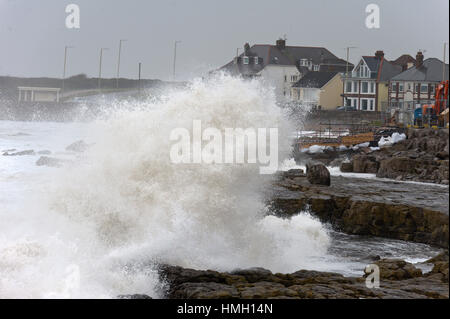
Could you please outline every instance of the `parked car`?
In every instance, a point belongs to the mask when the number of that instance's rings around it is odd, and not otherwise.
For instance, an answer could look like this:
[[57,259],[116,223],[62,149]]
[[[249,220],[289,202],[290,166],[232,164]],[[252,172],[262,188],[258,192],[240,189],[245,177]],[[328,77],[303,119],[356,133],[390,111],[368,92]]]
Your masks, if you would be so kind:
[[336,110],[343,111],[356,111],[356,108],[352,106],[341,106],[336,108],[338,109]]

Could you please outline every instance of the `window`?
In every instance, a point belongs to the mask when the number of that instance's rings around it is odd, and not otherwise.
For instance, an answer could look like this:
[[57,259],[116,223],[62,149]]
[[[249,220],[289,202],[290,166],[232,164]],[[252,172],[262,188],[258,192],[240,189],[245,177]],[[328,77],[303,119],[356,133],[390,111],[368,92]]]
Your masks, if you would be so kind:
[[352,82],[350,81],[346,81],[345,92],[350,93],[348,92],[352,92]]
[[392,91],[395,92],[397,91],[397,83],[393,82],[392,85]]
[[287,75],[284,76],[284,81],[287,82]]
[[319,71],[319,67],[321,66],[317,65],[314,65],[314,71]]
[[359,82],[355,81],[353,83],[353,92],[358,92],[358,83]]
[[413,84],[409,83],[407,85],[407,90],[410,91],[412,90],[412,85]]
[[368,82],[361,82],[362,87],[361,88],[361,92],[364,93],[368,93],[368,89],[369,85]]
[[370,82],[370,93],[375,93],[375,83],[374,82]]
[[348,98],[346,98],[346,106],[351,106],[352,102],[352,100]]
[[362,110],[366,111],[368,107],[368,101],[367,99],[363,99],[361,100],[362,106]]
[[308,66],[309,64],[309,63],[308,59],[301,59],[300,62],[300,66]]
[[420,86],[421,85],[417,84],[415,86],[415,91],[416,93],[420,93]]
[[245,65],[249,64],[249,57],[248,56],[244,56],[243,59],[243,64],[247,64]]
[[431,93],[434,94],[435,94],[435,91],[436,89],[434,84],[433,83],[430,87]]
[[374,111],[374,101],[372,98],[370,101],[370,111]]
[[428,84],[421,84],[421,88],[420,89],[421,93],[428,93]]
[[254,64],[257,64],[255,65],[259,64],[259,57],[254,57]]
[[294,76],[291,76],[291,82],[296,82],[298,78],[296,75],[292,75]]
[[399,83],[399,92],[403,92],[404,90],[404,84],[403,83]]

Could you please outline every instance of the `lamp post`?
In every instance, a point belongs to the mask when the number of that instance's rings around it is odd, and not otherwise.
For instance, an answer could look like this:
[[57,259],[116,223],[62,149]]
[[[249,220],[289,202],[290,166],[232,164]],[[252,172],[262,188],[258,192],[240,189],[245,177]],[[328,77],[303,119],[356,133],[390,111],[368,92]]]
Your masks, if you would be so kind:
[[347,54],[346,55],[346,77],[348,77],[349,65],[349,59],[350,49],[358,48],[356,47],[347,47],[346,50]]
[[65,86],[66,71],[67,63],[67,59],[68,49],[74,48],[71,46],[65,46],[64,59],[63,77],[62,82],[62,94],[64,94]]
[[100,51],[99,69],[98,86],[98,90],[101,91],[101,83],[102,67],[103,51],[106,50],[110,50],[107,48],[101,48]]
[[118,60],[117,68],[116,85],[116,89],[120,88],[119,87],[119,83],[120,69],[121,57],[122,43],[128,40],[124,39],[121,39],[119,42]]
[[173,79],[175,82],[176,76],[176,67],[177,51],[177,45],[182,42],[180,41],[175,41],[174,46],[174,53],[173,70]]

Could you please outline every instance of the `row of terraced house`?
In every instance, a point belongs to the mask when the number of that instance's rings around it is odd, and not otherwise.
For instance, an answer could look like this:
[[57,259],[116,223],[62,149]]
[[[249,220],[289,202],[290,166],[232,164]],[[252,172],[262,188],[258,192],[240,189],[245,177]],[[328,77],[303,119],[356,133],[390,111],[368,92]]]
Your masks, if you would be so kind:
[[401,56],[394,60],[388,60],[382,50],[377,51],[371,56],[362,56],[356,66],[338,57],[324,47],[294,46],[286,46],[286,40],[280,39],[274,45],[258,44],[252,46],[245,44],[243,53],[237,56],[231,61],[220,69],[232,74],[248,78],[260,77],[273,86],[278,101],[291,101],[308,104],[315,108],[325,110],[333,110],[343,106],[362,111],[399,112],[404,115],[404,121],[409,122],[416,107],[434,100],[435,87],[443,80],[448,80],[448,65],[436,58],[425,58],[422,52],[417,52],[416,57],[406,54]]

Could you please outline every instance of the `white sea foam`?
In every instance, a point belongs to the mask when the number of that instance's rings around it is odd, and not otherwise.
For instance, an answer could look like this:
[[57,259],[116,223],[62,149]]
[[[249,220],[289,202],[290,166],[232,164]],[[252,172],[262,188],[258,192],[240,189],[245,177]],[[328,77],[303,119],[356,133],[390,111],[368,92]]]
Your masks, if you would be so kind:
[[[171,93],[157,102],[148,101],[139,105],[115,105],[113,114],[82,130],[94,144],[83,157],[77,159],[75,164],[56,171],[45,169],[45,177],[31,174],[26,182],[21,179],[20,196],[27,196],[20,205],[15,204],[0,210],[2,219],[12,217],[0,236],[0,297],[43,298],[107,298],[129,293],[144,293],[157,297],[161,297],[161,284],[155,271],[155,263],[166,263],[202,269],[211,268],[222,270],[260,266],[276,271],[288,272],[304,268],[315,268],[314,263],[326,254],[329,243],[328,233],[320,222],[305,214],[286,220],[271,216],[265,217],[264,199],[261,190],[273,177],[261,177],[257,164],[221,165],[200,164],[184,165],[171,163],[169,156],[170,146],[169,139],[170,131],[177,126],[191,129],[192,119],[199,119],[206,125],[220,129],[231,127],[279,127],[280,160],[290,153],[289,133],[293,130],[275,103],[274,95],[257,81],[246,81],[224,76],[210,81],[196,81],[188,89]],[[27,192],[23,192],[24,185],[31,189]]]

